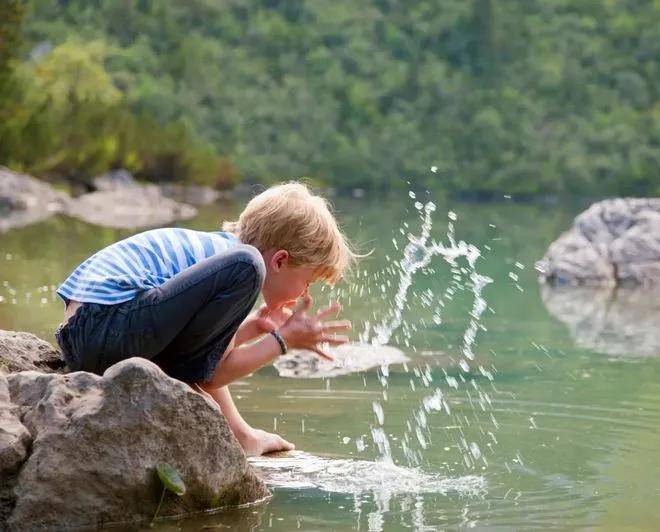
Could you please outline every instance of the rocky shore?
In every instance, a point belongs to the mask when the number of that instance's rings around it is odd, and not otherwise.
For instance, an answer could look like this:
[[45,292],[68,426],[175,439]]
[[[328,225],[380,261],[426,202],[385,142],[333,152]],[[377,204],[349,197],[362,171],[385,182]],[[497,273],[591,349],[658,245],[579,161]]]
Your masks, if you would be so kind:
[[[136,181],[131,174],[123,170],[109,172],[92,180],[94,191],[74,197],[56,189],[49,183],[0,167],[0,232],[35,223],[55,214],[62,214],[81,219],[89,223],[114,228],[142,228],[160,226],[176,220],[192,218],[198,211],[192,204],[203,205],[217,200],[220,193],[207,187],[192,186],[143,184]],[[184,198],[184,202],[172,198]]]
[[154,364],[142,358],[129,359],[109,368],[102,377],[86,372],[66,373],[57,350],[32,334],[0,331],[0,530],[95,528],[116,523],[148,523],[156,511],[163,489],[156,473],[156,466],[167,462],[178,471],[187,488],[181,497],[167,491],[158,516],[174,516],[256,501],[269,496],[268,488],[255,474],[216,404],[181,382],[167,376]]

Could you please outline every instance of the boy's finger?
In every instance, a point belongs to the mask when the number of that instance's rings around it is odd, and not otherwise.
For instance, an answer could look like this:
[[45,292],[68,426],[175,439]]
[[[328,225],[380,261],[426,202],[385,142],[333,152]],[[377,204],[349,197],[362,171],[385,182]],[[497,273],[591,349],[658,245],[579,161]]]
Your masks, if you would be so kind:
[[335,358],[321,350],[321,349],[317,347],[314,347],[310,349],[324,359],[330,361],[334,362]]
[[324,309],[319,310],[317,313],[317,318],[322,319],[326,317],[337,313],[341,310],[341,306],[339,302],[336,301]]
[[337,320],[335,321],[328,321],[323,323],[323,332],[333,332],[351,330],[353,326],[349,320]]
[[312,298],[309,294],[305,294],[304,296],[299,299],[297,304],[293,312],[296,313],[300,312],[304,312],[310,309],[312,305]]
[[344,335],[322,335],[319,343],[327,343],[331,345],[340,345],[345,344],[349,342],[349,338]]

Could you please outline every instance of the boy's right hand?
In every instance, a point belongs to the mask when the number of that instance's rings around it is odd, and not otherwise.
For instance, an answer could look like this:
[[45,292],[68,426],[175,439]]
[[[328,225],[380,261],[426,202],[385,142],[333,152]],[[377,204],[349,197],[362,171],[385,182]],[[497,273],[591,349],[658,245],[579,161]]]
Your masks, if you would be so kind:
[[333,334],[340,331],[346,331],[351,329],[351,321],[345,320],[322,321],[328,317],[339,312],[342,307],[336,302],[312,315],[308,314],[312,304],[312,297],[308,294],[302,297],[291,316],[280,329],[280,333],[289,347],[313,351],[323,358],[331,361],[335,359],[322,350],[319,344],[341,345],[349,341],[347,336]]

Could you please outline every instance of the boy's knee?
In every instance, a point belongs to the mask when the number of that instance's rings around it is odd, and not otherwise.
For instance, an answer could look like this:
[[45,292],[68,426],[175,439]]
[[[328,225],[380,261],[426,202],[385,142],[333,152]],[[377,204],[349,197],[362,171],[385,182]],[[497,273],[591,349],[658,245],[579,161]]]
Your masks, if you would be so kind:
[[244,265],[246,274],[254,278],[256,290],[261,290],[266,276],[266,267],[262,255],[255,247],[241,243],[234,251],[237,261]]

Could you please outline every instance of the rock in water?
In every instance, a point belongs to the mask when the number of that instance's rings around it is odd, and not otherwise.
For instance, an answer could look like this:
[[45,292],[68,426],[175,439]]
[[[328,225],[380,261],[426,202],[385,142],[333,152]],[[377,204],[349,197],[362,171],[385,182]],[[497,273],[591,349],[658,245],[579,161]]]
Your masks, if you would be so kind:
[[537,265],[542,281],[555,285],[611,286],[618,285],[660,285],[660,198],[630,198],[606,200],[596,203],[576,218],[571,229],[562,235],[551,245],[543,258]]
[[[154,468],[161,463],[169,463],[180,473],[187,489],[182,497],[167,493],[159,514],[163,516],[201,511],[222,506],[247,503],[269,496],[269,491],[252,470],[217,405],[181,382],[168,377],[153,363],[141,358],[132,358],[110,367],[101,378],[90,373],[46,374],[31,371],[12,374],[7,377],[11,399],[30,435],[29,453],[15,478],[14,494],[16,502],[4,503],[4,513],[13,506],[7,521],[10,530],[61,529],[67,527],[98,527],[112,523],[151,519],[163,490]],[[9,460],[20,461],[19,451]]]
[[347,344],[328,349],[328,353],[334,357],[336,361],[329,361],[322,359],[316,354],[310,351],[294,350],[289,354],[279,357],[274,364],[281,377],[304,378],[321,378],[332,377],[369,370],[378,367],[404,363],[410,359],[400,350],[391,346],[375,346],[367,344]]
[[186,219],[195,216],[197,212],[195,208],[189,205],[177,202],[164,196],[157,185],[136,185],[122,187],[85,194],[71,201],[68,210],[68,214],[90,223],[113,228],[129,228],[152,227],[166,224],[179,219]]
[[56,190],[49,184],[29,176],[13,172],[6,168],[0,166],[0,233],[15,227],[19,227],[38,222],[54,214],[65,210],[70,200],[68,195]]
[[46,372],[66,372],[66,366],[60,351],[47,342],[30,333],[0,330],[0,369],[8,373],[31,370]]

